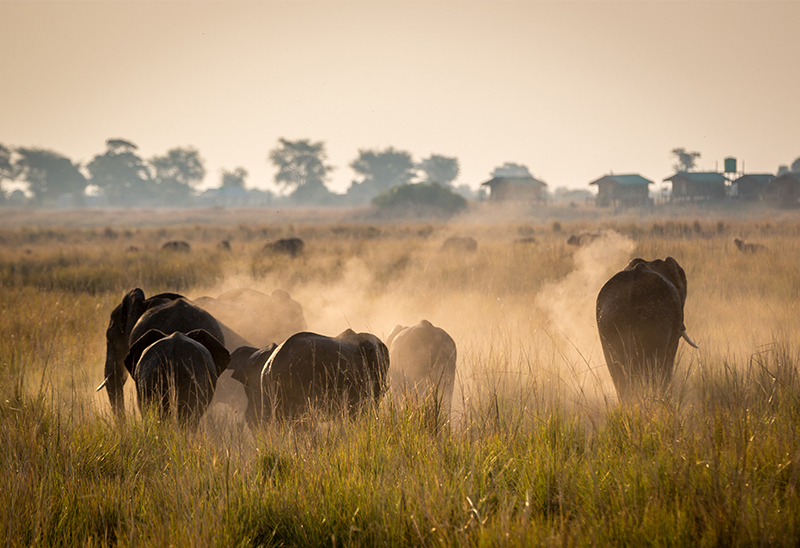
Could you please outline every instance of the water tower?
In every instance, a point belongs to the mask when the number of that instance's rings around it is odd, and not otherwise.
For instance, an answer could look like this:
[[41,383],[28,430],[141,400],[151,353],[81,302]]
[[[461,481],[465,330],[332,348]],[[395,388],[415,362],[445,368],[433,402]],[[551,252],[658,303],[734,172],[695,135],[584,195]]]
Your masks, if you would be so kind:
[[745,173],[737,171],[737,159],[733,157],[728,157],[724,159],[724,171],[725,175],[728,180],[728,197],[738,197],[738,184],[731,184]]

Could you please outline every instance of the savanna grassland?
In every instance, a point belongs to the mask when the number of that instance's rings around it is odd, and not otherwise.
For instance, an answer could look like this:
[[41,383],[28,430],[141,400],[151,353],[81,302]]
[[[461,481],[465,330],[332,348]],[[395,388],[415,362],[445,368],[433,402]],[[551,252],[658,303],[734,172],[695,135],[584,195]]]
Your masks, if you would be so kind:
[[[800,217],[782,215],[780,220],[707,218],[480,222],[349,223],[341,221],[180,223],[38,226],[1,223],[0,240],[0,539],[7,546],[152,545],[156,546],[661,545],[665,546],[800,545]],[[120,425],[111,417],[107,396],[94,390],[102,380],[108,315],[126,290],[141,286],[147,295],[170,290],[193,298],[243,286],[267,292],[283,287],[301,304],[310,330],[334,336],[348,327],[385,337],[397,323],[411,325],[425,318],[449,331],[459,348],[456,390],[451,417],[437,418],[426,405],[389,396],[377,408],[349,421],[312,415],[300,425],[273,424],[251,433],[237,414],[208,412],[196,433],[138,415],[130,380],[126,386],[127,421]],[[595,297],[603,283],[633,257],[662,258],[676,257],[689,278],[685,323],[699,350],[680,344],[672,397],[619,406],[602,356],[594,318]],[[305,254],[295,259],[260,252],[266,241],[292,235],[306,240]],[[479,243],[475,253],[442,252],[442,241],[452,235],[474,237]],[[603,236],[583,248],[566,245],[569,234],[599,232]],[[159,251],[167,240],[188,240],[193,250],[185,255]],[[765,245],[767,250],[744,255],[733,245],[734,236]],[[220,240],[229,240],[231,251],[218,248]]]

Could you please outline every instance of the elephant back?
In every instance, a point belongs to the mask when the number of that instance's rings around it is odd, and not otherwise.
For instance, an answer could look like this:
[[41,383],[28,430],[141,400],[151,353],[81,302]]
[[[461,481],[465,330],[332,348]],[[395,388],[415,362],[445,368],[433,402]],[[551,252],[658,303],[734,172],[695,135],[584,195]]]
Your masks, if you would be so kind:
[[457,354],[455,342],[446,331],[433,325],[425,319],[418,324],[396,333],[389,344],[390,360],[389,376],[392,388],[401,397],[410,393],[414,393],[423,400],[432,392],[441,395],[443,403],[448,409],[454,385]]
[[267,418],[274,410],[287,419],[306,411],[309,403],[331,411],[345,400],[350,411],[361,401],[378,397],[382,392],[383,380],[388,364],[388,351],[383,343],[372,334],[357,334],[348,330],[335,338],[308,332],[297,333],[279,345],[271,355],[263,369],[261,382],[262,390],[263,413]]
[[183,298],[169,301],[151,308],[140,317],[133,329],[130,336],[130,342],[135,341],[151,329],[157,329],[168,335],[178,332],[185,333],[199,329],[205,330],[224,346],[225,342],[224,333],[217,322],[211,314],[187,302]]
[[618,273],[605,284],[598,294],[596,311],[598,326],[635,325],[640,322],[656,321],[660,324],[664,323],[677,329],[679,334],[683,321],[683,303],[680,292],[671,282],[658,273],[644,268],[639,268],[632,270],[625,270]]

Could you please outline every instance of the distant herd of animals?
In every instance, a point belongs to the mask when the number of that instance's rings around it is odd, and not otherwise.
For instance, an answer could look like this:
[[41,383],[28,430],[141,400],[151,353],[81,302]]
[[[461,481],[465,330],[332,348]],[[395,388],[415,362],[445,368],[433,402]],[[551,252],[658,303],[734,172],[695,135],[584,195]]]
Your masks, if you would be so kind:
[[[357,333],[349,329],[334,337],[308,332],[302,306],[281,289],[269,295],[247,288],[234,289],[217,296],[191,300],[173,292],[147,297],[139,287],[129,291],[112,311],[106,333],[107,349],[103,383],[96,390],[106,389],[113,413],[124,418],[124,385],[129,375],[134,380],[139,411],[153,410],[163,421],[174,412],[180,422],[194,428],[214,400],[225,402],[239,385],[248,401],[244,416],[251,429],[272,420],[297,420],[314,408],[329,414],[340,412],[350,416],[365,405],[377,403],[389,389],[399,397],[413,396],[421,401],[434,401],[442,412],[449,416],[456,374],[457,348],[452,336],[424,319],[412,327],[397,326],[384,341],[370,333]],[[687,296],[687,280],[684,270],[673,257],[648,261],[636,258],[607,281],[596,297],[596,321],[604,357],[620,401],[626,402],[645,389],[665,396],[670,390],[676,352],[681,339],[697,349],[684,324],[684,307]],[[296,237],[268,243],[264,250],[293,257],[303,253],[304,242]],[[442,249],[472,253],[478,246],[473,238],[450,238]],[[765,251],[767,247],[735,239],[736,248],[745,253]],[[600,234],[571,235],[569,245],[586,245]],[[182,252],[190,250],[188,242],[169,242],[164,249]]]

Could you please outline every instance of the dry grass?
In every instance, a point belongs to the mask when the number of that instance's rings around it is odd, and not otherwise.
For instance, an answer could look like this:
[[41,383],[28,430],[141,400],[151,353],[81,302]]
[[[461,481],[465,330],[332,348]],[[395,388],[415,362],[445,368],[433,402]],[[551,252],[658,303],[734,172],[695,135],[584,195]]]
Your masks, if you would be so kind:
[[[599,220],[474,222],[384,224],[379,222],[178,224],[169,226],[9,228],[0,230],[0,483],[0,537],[9,545],[412,545],[651,544],[708,545],[797,544],[800,539],[800,395],[797,303],[800,292],[800,219],[728,221],[717,212],[709,220],[608,218]],[[195,298],[243,285],[268,292],[281,286],[303,305],[310,330],[333,335],[348,327],[385,337],[397,323],[412,324],[424,317],[452,334],[460,350],[453,420],[439,424],[420,406],[386,401],[380,408],[353,421],[311,419],[301,428],[274,424],[253,435],[244,425],[210,413],[195,434],[137,416],[128,386],[129,421],[121,427],[111,420],[105,395],[92,391],[101,380],[108,315],[125,290],[136,285],[150,294],[171,289]],[[634,256],[677,258],[690,280],[685,322],[700,351],[681,346],[674,399],[620,408],[604,366],[594,323],[594,299],[605,280]],[[292,235],[306,239],[306,255],[296,260],[259,253],[266,240]],[[441,253],[440,244],[451,234],[477,238],[477,253]],[[607,235],[587,248],[566,245],[569,234],[598,231]],[[733,246],[735,235],[768,246],[765,253],[745,256]],[[160,244],[176,239],[190,241],[191,254],[161,253]],[[221,239],[231,240],[232,252],[216,249]],[[535,243],[514,243],[520,237],[537,239]]]

